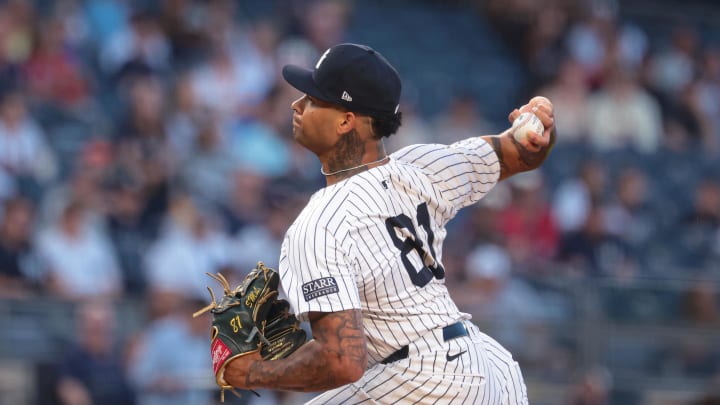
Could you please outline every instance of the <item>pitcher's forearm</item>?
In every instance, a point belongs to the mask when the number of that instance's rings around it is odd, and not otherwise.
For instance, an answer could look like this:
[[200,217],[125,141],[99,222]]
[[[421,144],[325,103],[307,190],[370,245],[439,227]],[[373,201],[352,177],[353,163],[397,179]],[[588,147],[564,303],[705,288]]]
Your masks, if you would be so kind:
[[[347,384],[344,380],[340,379],[337,375],[328,371],[331,367],[320,345],[315,340],[311,340],[301,347],[287,359],[268,361],[257,361],[253,362],[247,375],[238,377],[245,378],[244,385],[248,387],[310,392],[329,390]],[[232,385],[234,377],[230,363],[224,378]]]
[[366,343],[362,327],[362,318],[359,310],[322,314],[316,322],[311,319],[315,338],[305,344],[290,356],[284,359],[269,361],[256,360],[246,369],[234,369],[232,361],[226,368],[224,378],[230,385],[251,388],[264,388],[297,391],[314,392],[332,389],[358,380],[363,374],[367,365],[367,356]]

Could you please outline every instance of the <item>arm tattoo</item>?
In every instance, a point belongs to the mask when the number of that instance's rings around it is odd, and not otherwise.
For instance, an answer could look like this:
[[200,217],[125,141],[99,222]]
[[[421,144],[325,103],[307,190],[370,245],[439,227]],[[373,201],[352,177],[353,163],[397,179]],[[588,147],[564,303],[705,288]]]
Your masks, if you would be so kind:
[[500,137],[492,137],[490,138],[492,145],[493,149],[494,149],[500,164],[500,170],[501,168],[500,177],[502,178],[504,174],[509,173],[509,167],[504,159],[501,141]]
[[554,144],[556,137],[556,132],[554,128],[550,134],[550,142],[548,146],[536,152],[529,151],[513,138],[509,130],[499,135],[489,136],[483,138],[490,143],[495,152],[499,162],[500,168],[500,178],[501,180],[517,173],[535,169],[540,166],[547,157]]
[[347,380],[342,378],[342,367],[360,367],[363,372],[367,364],[367,353],[361,313],[358,309],[324,314],[312,322],[313,339],[288,358],[283,360],[255,362],[245,377],[247,386],[311,392],[331,389],[346,384]]
[[512,137],[511,138],[513,144],[517,150],[519,159],[525,166],[526,164],[528,170],[539,167],[547,157],[555,143],[556,137],[556,130],[554,127],[550,134],[550,141],[548,146],[537,152],[531,152],[527,150]]
[[531,152],[524,148],[521,144],[511,137],[512,142],[517,151],[519,160],[526,166],[526,170],[532,169],[538,167],[542,163],[546,156],[547,149],[544,149],[538,152]]
[[332,354],[337,355],[346,355],[354,362],[360,362],[364,364],[366,361],[366,345],[361,312],[357,310],[335,313],[329,313],[323,317],[329,320],[330,327],[326,328],[319,328],[315,334],[318,340],[326,342],[337,341],[339,344],[339,351]]

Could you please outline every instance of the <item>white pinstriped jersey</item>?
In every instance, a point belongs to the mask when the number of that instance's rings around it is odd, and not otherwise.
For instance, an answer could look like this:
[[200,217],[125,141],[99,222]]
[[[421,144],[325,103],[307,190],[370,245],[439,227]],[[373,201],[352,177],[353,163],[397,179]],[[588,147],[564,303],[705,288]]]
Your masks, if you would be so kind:
[[361,308],[371,365],[376,364],[400,347],[422,338],[429,331],[471,317],[459,311],[446,289],[442,261],[442,245],[446,235],[445,225],[460,209],[481,199],[498,182],[500,167],[495,151],[482,138],[472,138],[450,145],[423,144],[410,146],[392,154],[389,163],[360,173],[316,192],[287,232],[282,247],[279,268],[282,287],[298,317],[306,321],[308,312],[331,312]]

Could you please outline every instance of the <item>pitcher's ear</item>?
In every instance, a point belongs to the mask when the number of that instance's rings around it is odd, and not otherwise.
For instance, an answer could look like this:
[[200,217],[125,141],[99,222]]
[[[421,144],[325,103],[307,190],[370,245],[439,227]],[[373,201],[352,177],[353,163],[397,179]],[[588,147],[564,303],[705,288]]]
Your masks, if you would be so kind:
[[345,134],[349,132],[354,129],[356,129],[359,122],[359,117],[353,112],[347,111],[343,113],[342,118],[338,125],[338,134]]

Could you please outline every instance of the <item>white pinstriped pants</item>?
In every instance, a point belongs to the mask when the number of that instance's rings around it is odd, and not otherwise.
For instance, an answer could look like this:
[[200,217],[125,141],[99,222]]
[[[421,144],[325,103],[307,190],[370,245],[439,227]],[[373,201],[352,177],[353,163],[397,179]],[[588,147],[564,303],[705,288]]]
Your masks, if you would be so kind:
[[[360,381],[323,393],[305,404],[460,404],[507,405],[528,404],[526,388],[518,363],[514,361],[510,353],[492,338],[483,333],[472,322],[464,321],[470,335],[445,342],[442,337],[442,330],[438,329],[409,345],[409,357],[389,364],[377,364],[368,369]],[[448,361],[447,355],[453,356],[461,352],[465,352],[455,359]]]

